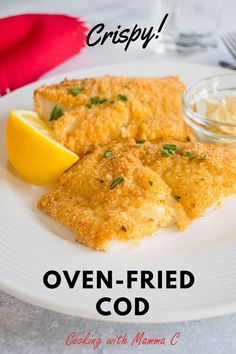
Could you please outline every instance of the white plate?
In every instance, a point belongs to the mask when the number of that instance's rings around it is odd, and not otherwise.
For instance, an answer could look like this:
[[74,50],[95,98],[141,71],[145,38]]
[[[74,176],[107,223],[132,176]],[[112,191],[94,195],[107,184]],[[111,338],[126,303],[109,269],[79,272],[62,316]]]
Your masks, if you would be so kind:
[[[35,204],[43,190],[26,184],[17,177],[8,165],[4,142],[5,122],[9,111],[14,108],[32,109],[33,102],[32,98],[33,90],[44,82],[49,84],[62,80],[65,75],[61,75],[26,86],[0,99],[0,242],[0,283],[2,290],[31,303],[61,312],[90,318],[129,322],[165,322],[197,319],[229,313],[236,311],[236,220],[235,215],[236,199],[227,199],[221,208],[210,212],[204,217],[194,222],[186,232],[180,233],[170,229],[163,230],[158,236],[147,240],[139,248],[122,253],[108,254],[96,252],[74,243],[72,234],[57,222],[44,215],[36,209]],[[174,270],[187,269],[195,274],[195,283],[190,289],[170,290],[140,290],[138,285],[133,290],[127,290],[121,285],[114,285],[113,289],[91,290],[81,290],[79,285],[74,289],[68,289],[63,281],[58,289],[50,290],[43,285],[42,276],[49,269],[74,271],[75,270],[102,270],[113,269],[115,278],[124,277],[126,269],[148,269],[153,271],[169,269]],[[73,73],[66,74],[67,78],[96,76],[104,74],[136,76],[162,76],[179,74],[187,85],[205,77],[226,72],[225,70],[209,66],[171,63],[131,63],[125,64],[84,69]],[[113,314],[107,317],[100,316],[96,311],[95,304],[101,296],[109,296],[114,300],[122,295],[132,299],[136,296],[146,297],[150,303],[150,310],[146,315],[136,317],[132,314],[123,317]]]

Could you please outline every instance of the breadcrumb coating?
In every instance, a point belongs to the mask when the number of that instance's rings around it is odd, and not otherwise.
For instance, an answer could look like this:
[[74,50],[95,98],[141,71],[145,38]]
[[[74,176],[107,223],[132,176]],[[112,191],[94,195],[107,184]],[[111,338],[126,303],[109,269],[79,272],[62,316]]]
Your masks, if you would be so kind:
[[[65,80],[59,84],[48,86],[43,86],[35,91],[35,110],[52,126],[56,139],[81,157],[92,151],[98,146],[102,146],[118,138],[127,138],[144,139],[153,141],[159,139],[164,140],[169,139],[183,141],[193,140],[193,136],[182,117],[182,104],[181,99],[185,86],[179,77],[153,78],[137,78],[104,76],[102,77],[73,80]],[[50,114],[55,105],[62,109],[63,115],[59,118],[50,122]],[[80,92],[76,95],[72,94],[73,88],[79,88]]]
[[[204,215],[207,210],[213,205],[215,205],[224,197],[236,194],[236,153],[232,149],[215,144],[203,144],[199,142],[191,142],[185,143],[169,141],[167,143],[177,146],[177,149],[172,157],[165,157],[160,154],[163,149],[164,143],[151,144],[147,142],[138,151],[139,156],[143,164],[159,174],[159,175],[172,190],[172,195],[176,198],[183,208],[187,216],[191,221]],[[180,229],[185,229],[184,222],[183,225]]]
[[[61,177],[55,189],[41,198],[38,204],[40,209],[55,218],[74,231],[79,242],[97,250],[104,250],[108,242],[113,240],[138,242],[148,235],[153,233],[170,222],[174,213],[171,203],[171,191],[158,175],[148,167],[144,167],[138,158],[129,153],[123,154],[115,153],[113,157],[105,158],[106,148],[102,147],[81,159],[80,161]],[[154,181],[154,187],[149,184],[150,180]],[[115,185],[119,179],[123,178],[121,182]]]
[[[214,145],[206,145],[196,142],[183,143],[169,140],[165,142],[152,143],[147,141],[139,143],[132,139],[113,142],[97,149],[92,153],[84,157],[62,176],[55,188],[40,199],[38,206],[41,210],[55,218],[74,231],[79,242],[97,250],[105,250],[109,241],[113,240],[138,242],[173,221],[177,224],[178,229],[184,230],[191,221],[203,215],[213,205],[219,202],[222,197],[236,194],[236,153],[232,150]],[[168,145],[172,145],[172,152],[168,156],[164,156],[162,151],[168,152]]]

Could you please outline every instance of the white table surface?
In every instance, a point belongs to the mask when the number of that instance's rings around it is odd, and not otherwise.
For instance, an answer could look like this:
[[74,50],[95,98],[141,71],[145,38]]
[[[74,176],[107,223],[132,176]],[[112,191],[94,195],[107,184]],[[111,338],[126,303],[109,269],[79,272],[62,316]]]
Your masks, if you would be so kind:
[[[7,354],[50,354],[71,353],[115,353],[168,353],[183,354],[187,353],[200,354],[227,354],[236,353],[236,315],[229,315],[206,320],[160,325],[137,325],[112,323],[88,320],[60,314],[25,303],[6,294],[0,292],[0,354]],[[0,0],[0,17],[29,12],[64,13],[82,17],[91,26],[102,21],[110,30],[119,24],[126,24],[130,27],[132,23],[137,23],[141,26],[148,25],[153,2],[159,0],[85,0]],[[44,76],[49,76],[89,66],[136,61],[171,61],[203,63],[217,66],[218,60],[233,61],[231,56],[220,42],[217,49],[212,49],[202,53],[185,56],[169,56],[157,55],[151,50],[140,50],[140,43],[135,42],[126,53],[121,47],[113,45],[98,46],[86,49],[80,54],[65,62],[52,70]],[[145,331],[148,337],[165,337],[176,331],[181,331],[181,339],[176,347],[138,347],[132,348],[128,345],[122,348],[102,346],[96,351],[87,349],[83,350],[79,347],[66,347],[64,343],[67,333],[74,331],[81,335],[89,331],[99,336],[115,336],[120,333],[127,332],[130,338],[140,331]],[[236,30],[235,25],[236,9],[235,0],[223,0],[224,8],[222,15],[221,25],[218,31]]]

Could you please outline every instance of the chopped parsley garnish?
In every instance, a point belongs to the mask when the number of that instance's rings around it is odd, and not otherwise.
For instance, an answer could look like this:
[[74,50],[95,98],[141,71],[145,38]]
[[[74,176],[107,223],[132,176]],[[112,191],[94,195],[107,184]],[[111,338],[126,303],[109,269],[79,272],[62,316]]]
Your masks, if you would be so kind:
[[193,153],[192,151],[188,151],[187,150],[186,155],[189,159],[190,160],[192,160],[196,158],[196,157]]
[[197,159],[200,161],[203,161],[207,159],[207,156],[205,155]]
[[129,84],[127,83],[123,86],[128,89],[129,89]]
[[150,186],[153,186],[153,181],[149,180],[148,182]]
[[76,96],[80,93],[84,91],[84,88],[82,87],[74,87],[70,89],[70,93],[74,96]]
[[187,151],[185,155],[186,156],[190,159],[188,160],[192,160],[195,159],[199,161],[203,161],[207,159],[207,156],[205,155],[201,157],[197,158],[195,154],[191,151]]
[[63,114],[63,112],[60,107],[56,105],[53,109],[50,116],[49,121],[56,120],[62,116]]
[[119,177],[115,179],[111,184],[110,189],[114,189],[115,187],[123,182],[124,182],[124,178],[123,177]]
[[182,198],[178,195],[174,195],[174,198],[178,201]]
[[108,157],[112,156],[112,151],[108,150],[104,153],[104,158],[108,158]]
[[136,145],[139,146],[144,144],[145,142],[145,140],[136,140]]
[[169,144],[165,144],[164,143],[163,148],[169,151],[170,150],[174,151],[177,150],[178,147],[175,145]]
[[116,96],[116,99],[110,100],[111,105],[112,104],[118,101],[127,101],[128,100],[128,96],[127,95],[119,94]]
[[174,155],[176,150],[179,148],[175,145],[171,144],[164,144],[163,146],[163,150],[160,151],[162,156],[169,157]]
[[127,95],[119,94],[117,96],[117,100],[120,101],[118,100],[123,101],[127,101],[128,100],[128,96]]
[[93,105],[96,105],[101,104],[107,101],[107,99],[106,98],[102,99],[101,99],[97,96],[93,96],[95,97],[91,97],[89,103],[87,104],[86,105],[87,108],[92,108]]
[[161,150],[160,152],[162,156],[166,157],[170,157],[174,155],[174,154],[173,150]]

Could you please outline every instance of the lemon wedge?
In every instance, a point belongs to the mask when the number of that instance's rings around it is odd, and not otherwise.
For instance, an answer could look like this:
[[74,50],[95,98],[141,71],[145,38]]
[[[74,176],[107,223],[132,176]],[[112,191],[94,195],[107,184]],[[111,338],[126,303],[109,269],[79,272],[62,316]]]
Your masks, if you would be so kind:
[[78,156],[59,143],[54,139],[52,130],[43,122],[35,112],[23,110],[11,110],[7,123],[6,130],[6,142],[9,159],[12,165],[20,176],[26,181],[32,184],[39,185],[47,185],[54,181],[66,170],[70,167],[78,160]]

